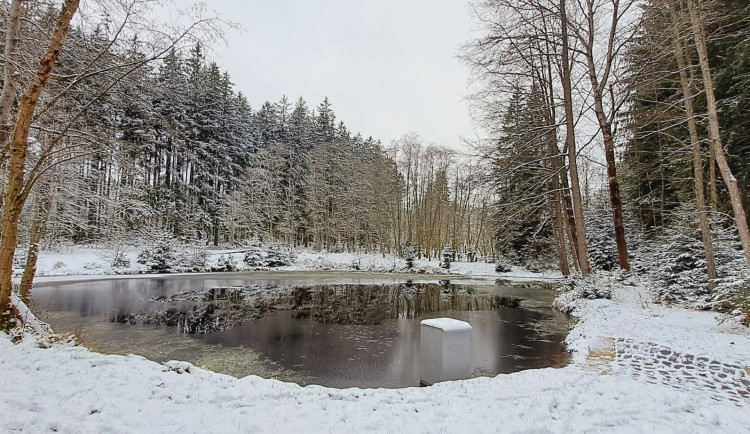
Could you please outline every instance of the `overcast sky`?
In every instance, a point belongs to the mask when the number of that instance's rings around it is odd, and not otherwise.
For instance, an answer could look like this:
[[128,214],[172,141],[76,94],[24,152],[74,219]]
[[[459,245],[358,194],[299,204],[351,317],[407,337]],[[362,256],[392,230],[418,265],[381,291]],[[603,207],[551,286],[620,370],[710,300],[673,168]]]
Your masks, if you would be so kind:
[[244,32],[229,30],[226,35],[228,47],[216,46],[213,56],[222,68],[229,72],[237,89],[245,93],[256,110],[265,100],[278,101],[284,94],[293,102],[301,95],[313,109],[327,96],[339,118],[345,121],[351,131],[379,139],[386,145],[408,131],[416,131],[428,143],[459,147],[459,136],[473,137],[473,129],[463,97],[466,93],[467,73],[456,57],[458,46],[468,39],[471,25],[466,0],[215,0],[208,2],[208,8],[241,25]]

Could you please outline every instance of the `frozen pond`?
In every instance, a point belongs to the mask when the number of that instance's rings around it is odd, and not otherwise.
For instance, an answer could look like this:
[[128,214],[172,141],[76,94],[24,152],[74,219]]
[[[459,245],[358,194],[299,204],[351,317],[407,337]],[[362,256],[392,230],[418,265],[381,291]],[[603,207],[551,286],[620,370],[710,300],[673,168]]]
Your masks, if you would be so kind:
[[570,319],[550,308],[554,294],[551,286],[540,283],[516,283],[485,281],[438,281],[426,276],[401,276],[340,273],[290,272],[253,272],[147,277],[40,283],[34,294],[33,308],[59,332],[79,333],[88,347],[104,353],[137,354],[159,362],[176,359],[239,377],[252,374],[305,384],[318,384],[333,387],[402,387],[419,385],[419,322],[425,318],[450,317],[469,322],[473,326],[471,362],[474,375],[492,375],[527,369],[565,365],[568,356],[563,345]]

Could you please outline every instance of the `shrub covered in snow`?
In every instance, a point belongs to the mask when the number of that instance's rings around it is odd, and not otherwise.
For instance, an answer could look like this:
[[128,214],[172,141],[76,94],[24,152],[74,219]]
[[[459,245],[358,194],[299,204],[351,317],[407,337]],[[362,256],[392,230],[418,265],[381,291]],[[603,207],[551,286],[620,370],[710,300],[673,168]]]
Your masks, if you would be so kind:
[[698,309],[713,309],[738,315],[750,305],[749,293],[744,289],[747,265],[740,247],[735,227],[722,225],[722,221],[712,221],[711,226],[713,237],[714,254],[718,277],[715,290],[710,290],[706,267],[705,250],[702,242],[694,209],[685,205],[672,213],[671,227],[663,229],[657,234],[647,234],[632,245],[631,250],[633,258],[632,265],[634,270],[647,276],[653,283],[657,300],[669,303],[676,303]]
[[621,276],[610,273],[599,273],[585,278],[577,277],[568,277],[559,282],[557,289],[558,295],[554,302],[555,309],[567,314],[571,313],[575,306],[575,301],[579,299],[611,299],[613,287],[620,284],[622,280]]
[[111,265],[114,268],[129,268],[131,264],[129,260],[123,251],[118,251],[114,253],[112,258]]
[[407,241],[402,250],[402,256],[406,263],[407,269],[412,269],[414,265],[414,261],[416,256],[416,250],[411,242]]
[[591,209],[587,214],[586,224],[587,228],[587,240],[590,263],[593,268],[600,270],[609,271],[615,269],[618,264],[618,256],[615,238],[611,207],[607,194],[599,194],[592,200]]
[[714,303],[714,307],[718,310],[738,319],[740,323],[746,326],[750,326],[750,278],[745,278],[741,279],[732,279],[719,283],[713,296]]
[[274,267],[287,266],[292,264],[294,260],[294,255],[291,253],[285,252],[275,249],[266,249],[254,248],[247,251],[244,257],[244,261],[248,266],[255,267]]
[[206,263],[207,263],[208,254],[203,246],[198,248],[186,246],[178,246],[168,240],[161,240],[154,243],[153,247],[145,249],[138,254],[137,258],[137,262],[148,266],[149,271],[160,273],[179,272],[196,272],[207,271]]
[[440,267],[446,269],[450,269],[450,265],[453,259],[455,251],[449,246],[445,246],[441,252],[440,259]]
[[158,241],[150,248],[144,250],[139,253],[137,258],[137,262],[148,266],[150,271],[161,273],[170,272],[174,267],[178,265],[179,256],[176,251],[172,243],[168,241]]
[[204,247],[193,249],[192,253],[185,253],[180,261],[180,265],[192,271],[201,271],[206,269],[208,254]]
[[230,272],[233,271],[237,271],[237,263],[233,255],[229,254],[223,254],[219,256],[217,262],[217,266],[216,271],[226,271]]
[[671,230],[666,230],[661,234],[651,236],[632,246],[633,256],[632,266],[634,270],[645,274],[655,283],[654,288],[657,300],[672,303],[688,304],[701,309],[709,308],[711,304],[702,243],[695,233],[686,234]]
[[496,262],[495,267],[495,271],[499,273],[504,273],[513,271],[512,270],[512,266],[510,262],[506,259],[505,258],[501,258]]

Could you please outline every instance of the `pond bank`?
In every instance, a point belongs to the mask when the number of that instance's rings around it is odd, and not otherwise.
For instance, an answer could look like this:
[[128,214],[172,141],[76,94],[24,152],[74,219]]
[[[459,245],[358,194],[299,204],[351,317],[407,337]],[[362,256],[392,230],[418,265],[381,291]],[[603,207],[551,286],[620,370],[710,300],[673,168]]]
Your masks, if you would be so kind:
[[[384,389],[335,389],[291,384],[252,376],[239,379],[199,369],[181,361],[160,365],[136,356],[106,356],[58,342],[43,350],[32,336],[15,346],[4,336],[0,337],[0,385],[6,393],[0,395],[1,431],[124,432],[293,432],[497,432],[531,431],[552,432],[743,432],[750,424],[750,399],[738,395],[750,375],[746,372],[750,358],[750,330],[735,323],[720,323],[716,313],[691,311],[653,304],[646,285],[634,281],[630,287],[606,276],[594,284],[612,286],[612,300],[571,299],[565,302],[579,320],[568,336],[568,346],[572,351],[572,363],[565,368],[531,370],[493,377],[442,383],[426,388]],[[672,381],[655,369],[641,376],[634,375],[634,363],[623,363],[625,355],[644,357],[636,364],[647,370],[652,348],[667,349],[678,358],[707,356],[725,366],[736,366],[733,396],[717,381]],[[632,344],[645,343],[635,351]]]
[[[218,267],[220,261],[233,262],[237,271],[271,270],[290,271],[334,271],[387,273],[408,276],[472,276],[476,278],[504,278],[518,280],[550,280],[562,277],[558,271],[531,272],[520,267],[512,267],[512,271],[505,273],[496,273],[494,263],[476,262],[453,262],[450,270],[440,269],[438,260],[415,259],[413,270],[407,270],[405,260],[395,256],[370,253],[337,253],[298,251],[293,254],[294,259],[291,265],[271,268],[251,266],[244,262],[245,250],[229,249],[207,250],[201,270],[183,270],[191,273],[210,272]],[[110,276],[114,277],[122,275],[155,275],[146,265],[138,263],[138,250],[132,249],[121,253],[123,261],[116,266],[113,265],[113,253],[105,248],[72,246],[53,251],[41,251],[38,262],[37,282],[49,279],[65,278],[75,276]],[[179,274],[180,268],[176,268],[170,274]],[[192,252],[184,251],[182,255],[189,256]]]

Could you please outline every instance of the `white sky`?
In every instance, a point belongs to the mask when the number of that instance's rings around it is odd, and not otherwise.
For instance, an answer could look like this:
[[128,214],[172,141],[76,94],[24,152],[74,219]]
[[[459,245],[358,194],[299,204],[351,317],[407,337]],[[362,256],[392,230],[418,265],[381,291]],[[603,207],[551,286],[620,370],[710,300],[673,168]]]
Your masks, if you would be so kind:
[[293,103],[301,95],[312,109],[328,96],[339,119],[344,120],[351,131],[379,139],[386,145],[408,131],[417,132],[426,142],[460,148],[459,136],[474,137],[467,105],[463,100],[466,90],[468,73],[456,58],[458,46],[469,38],[471,22],[465,0],[215,0],[208,2],[208,9],[242,26],[245,32],[229,30],[226,35],[228,47],[217,46],[212,55],[221,68],[229,72],[236,88],[246,94],[255,110],[266,100],[277,101],[285,94]]

